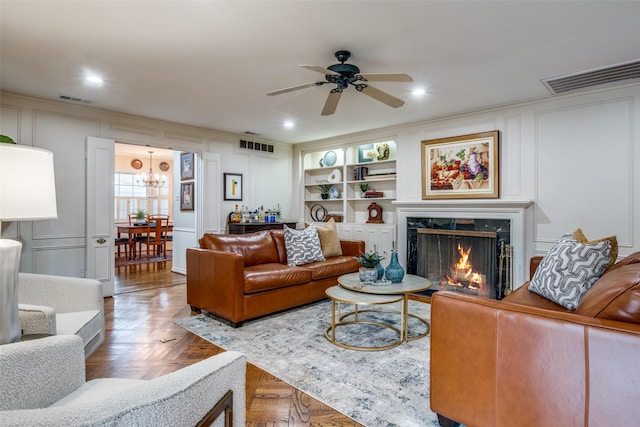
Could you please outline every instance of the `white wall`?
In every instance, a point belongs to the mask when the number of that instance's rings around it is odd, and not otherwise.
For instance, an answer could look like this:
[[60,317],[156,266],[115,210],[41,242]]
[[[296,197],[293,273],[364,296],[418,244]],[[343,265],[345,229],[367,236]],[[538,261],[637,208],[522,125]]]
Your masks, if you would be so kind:
[[[245,190],[243,203],[253,207],[261,205],[270,206],[280,202],[286,218],[290,213],[292,165],[291,145],[251,138],[255,142],[267,142],[275,146],[275,154],[238,149],[239,139],[248,139],[244,136],[101,110],[62,102],[45,100],[2,93],[0,105],[0,134],[6,134],[21,144],[46,148],[54,152],[58,212],[58,219],[38,222],[2,223],[2,237],[19,239],[24,244],[20,271],[78,276],[85,276],[85,143],[87,135],[114,139],[118,142],[184,151],[218,153],[221,160],[220,176],[224,172],[243,173]],[[175,219],[182,232],[193,235],[196,229],[196,212],[180,212]],[[217,202],[221,213],[213,232],[224,232],[227,213],[232,210],[235,202],[224,202],[221,196]],[[185,272],[184,256],[174,254],[174,271]],[[174,242],[174,250],[185,251],[180,243],[194,244],[193,237]],[[179,190],[179,178],[174,178],[174,188]]]
[[[421,141],[498,129],[501,133],[500,160],[500,198],[504,200],[534,200],[530,215],[531,219],[526,231],[527,255],[544,254],[561,235],[581,227],[589,239],[617,234],[621,257],[640,250],[640,174],[636,174],[633,166],[640,162],[640,132],[640,84],[616,89],[559,97],[404,126],[383,129],[297,145],[294,155],[311,148],[322,148],[362,141],[393,139],[397,142],[397,201],[422,203],[421,178]],[[294,182],[301,182],[298,174]]]

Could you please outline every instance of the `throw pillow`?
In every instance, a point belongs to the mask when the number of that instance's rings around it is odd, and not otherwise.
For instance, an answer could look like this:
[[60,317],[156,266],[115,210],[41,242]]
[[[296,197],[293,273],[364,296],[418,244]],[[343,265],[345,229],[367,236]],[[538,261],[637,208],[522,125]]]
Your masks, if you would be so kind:
[[610,253],[610,244],[608,240],[596,243],[581,243],[575,240],[571,234],[565,234],[554,245],[544,257],[535,272],[528,289],[541,296],[559,304],[570,310],[575,310],[582,297],[598,279],[604,271],[609,261]]
[[316,226],[320,242],[323,255],[326,258],[342,255],[342,251],[338,232],[335,221],[332,217],[330,220],[325,223],[320,224],[316,224]]
[[580,227],[572,233],[574,239],[581,243],[597,243],[606,240],[610,241],[610,246],[611,250],[610,255],[610,259],[607,268],[611,267],[616,261],[618,256],[618,244],[616,235],[590,241],[584,234]]
[[324,261],[325,259],[322,252],[317,230],[315,226],[311,225],[303,230],[298,230],[292,229],[284,225],[284,232],[285,246],[287,254],[287,264],[291,266],[301,265],[316,261]]

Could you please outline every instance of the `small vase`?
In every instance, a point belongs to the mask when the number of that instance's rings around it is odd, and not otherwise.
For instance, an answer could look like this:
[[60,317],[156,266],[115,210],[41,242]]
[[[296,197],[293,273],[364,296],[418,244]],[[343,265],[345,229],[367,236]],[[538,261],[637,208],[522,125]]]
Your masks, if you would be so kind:
[[359,278],[361,282],[375,282],[377,279],[378,274],[378,270],[375,268],[369,268],[361,267],[359,270]]
[[387,279],[393,283],[400,283],[404,276],[405,272],[403,267],[399,264],[398,259],[397,252],[391,252],[391,260],[385,271],[385,275]]
[[376,263],[377,276],[377,280],[381,280],[384,276],[385,270],[381,263],[379,261],[377,265]]

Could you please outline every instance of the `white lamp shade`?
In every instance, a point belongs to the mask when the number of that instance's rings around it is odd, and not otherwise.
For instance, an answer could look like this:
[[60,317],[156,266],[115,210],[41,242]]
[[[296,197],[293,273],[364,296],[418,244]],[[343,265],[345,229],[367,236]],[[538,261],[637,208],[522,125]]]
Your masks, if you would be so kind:
[[53,219],[57,217],[57,212],[53,156],[52,152],[43,149],[13,144],[0,143],[0,221],[31,220]]

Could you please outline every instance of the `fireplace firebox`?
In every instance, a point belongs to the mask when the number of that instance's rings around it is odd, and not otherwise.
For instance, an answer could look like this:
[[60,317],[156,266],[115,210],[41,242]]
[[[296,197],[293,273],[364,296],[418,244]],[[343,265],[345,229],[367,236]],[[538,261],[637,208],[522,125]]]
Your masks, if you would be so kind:
[[490,220],[426,218],[408,218],[408,259],[407,272],[430,279],[433,285],[427,294],[440,290],[453,291],[495,299],[502,299],[511,289],[510,279],[512,252],[509,240],[510,227],[509,220]]

